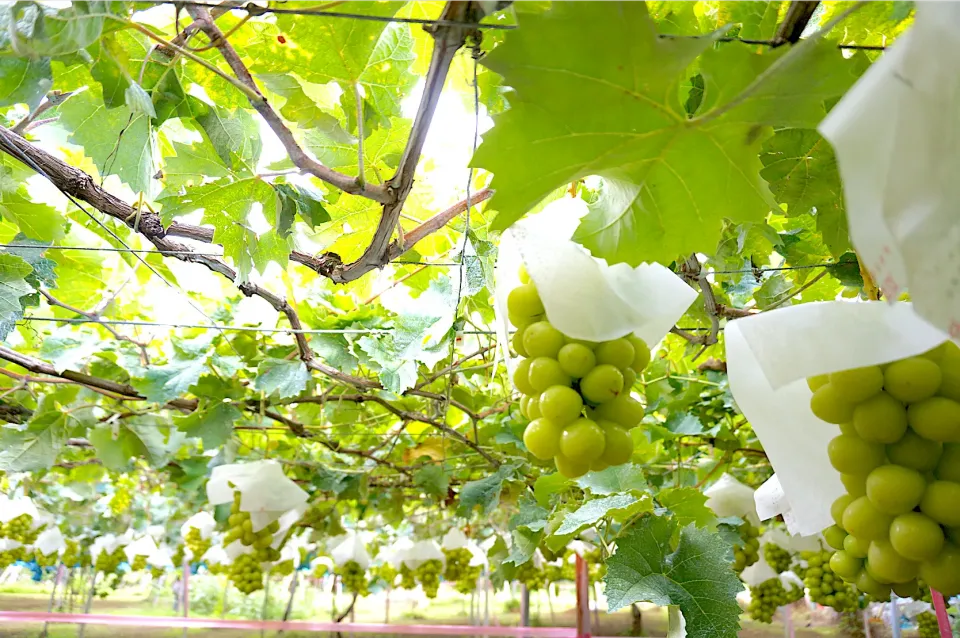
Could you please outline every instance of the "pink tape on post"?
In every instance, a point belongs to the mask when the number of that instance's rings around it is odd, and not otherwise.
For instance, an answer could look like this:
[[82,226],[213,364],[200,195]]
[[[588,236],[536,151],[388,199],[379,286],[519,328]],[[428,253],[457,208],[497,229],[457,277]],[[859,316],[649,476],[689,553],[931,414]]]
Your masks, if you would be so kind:
[[945,601],[943,596],[938,590],[930,589],[941,638],[952,638],[952,629],[946,607]]
[[253,621],[200,618],[133,616],[120,616],[104,614],[71,614],[0,611],[0,623],[49,622],[67,624],[92,624],[112,626],[132,626],[158,628],[183,628],[269,630],[410,635],[426,635],[497,636],[512,638],[577,638],[576,628],[558,627],[514,627],[447,625],[403,625],[296,621],[292,622],[276,621]]

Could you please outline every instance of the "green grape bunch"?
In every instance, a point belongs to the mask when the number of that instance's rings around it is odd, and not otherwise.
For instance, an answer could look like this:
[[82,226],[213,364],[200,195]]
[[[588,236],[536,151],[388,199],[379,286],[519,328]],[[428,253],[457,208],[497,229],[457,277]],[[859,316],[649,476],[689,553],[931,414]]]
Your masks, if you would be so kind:
[[60,562],[60,558],[57,552],[52,552],[49,554],[44,555],[39,550],[35,549],[33,556],[33,559],[39,567],[52,567]]
[[828,445],[829,462],[839,473],[846,492],[830,506],[835,525],[823,530],[823,538],[836,551],[829,560],[833,572],[862,592],[879,600],[888,600],[891,593],[917,591],[919,578],[948,597],[960,594],[960,450],[960,347],[949,341],[927,352],[881,365],[845,370],[806,379],[811,392],[810,409],[819,419],[838,426],[839,433]]
[[60,561],[67,567],[72,568],[76,566],[80,563],[80,553],[81,549],[79,544],[77,541],[69,539],[65,541],[65,548]]
[[751,601],[747,609],[752,619],[765,623],[771,623],[776,610],[780,607],[796,601],[803,597],[803,588],[796,587],[785,588],[779,578],[771,578],[750,588]]
[[201,531],[197,528],[191,526],[184,538],[184,546],[189,550],[194,561],[200,560],[205,553],[209,550],[212,544],[212,540],[202,538]]
[[16,562],[25,560],[27,556],[26,551],[24,547],[20,547],[11,549],[0,552],[0,570],[4,569]]
[[521,413],[530,421],[522,435],[527,451],[540,460],[553,460],[559,472],[569,478],[576,478],[591,470],[596,471],[628,462],[633,453],[633,440],[629,430],[638,425],[644,414],[643,406],[629,395],[638,375],[650,363],[650,350],[643,340],[633,335],[598,343],[569,338],[554,327],[546,318],[543,304],[525,269],[520,268],[521,285],[510,291],[507,302],[509,319],[517,329],[511,340],[512,348],[521,358],[513,373],[513,384],[523,395],[520,404]]
[[339,576],[345,590],[363,597],[369,595],[368,582],[365,570],[357,561],[350,560],[335,570],[335,573]]
[[445,566],[443,578],[448,582],[455,583],[455,587],[459,593],[466,594],[470,593],[476,589],[476,583],[482,571],[482,567],[478,565],[471,566],[472,554],[467,548],[459,548],[454,550],[443,550],[445,557]]
[[408,567],[405,563],[402,563],[399,572],[401,578],[399,587],[408,590],[414,590],[417,586],[416,577],[413,570]]
[[120,565],[127,559],[122,547],[118,547],[111,552],[107,552],[105,549],[100,551],[94,564],[96,571],[106,575],[115,574],[120,575],[119,569]]
[[745,568],[754,564],[759,560],[760,540],[759,542],[760,529],[746,521],[737,527],[744,544],[734,546],[734,562],[733,569],[738,573],[742,572]]
[[259,556],[262,562],[273,562],[279,558],[279,551],[272,547],[274,536],[279,530],[279,522],[275,520],[257,532],[253,531],[253,525],[249,512],[240,511],[241,494],[236,490],[230,514],[227,520],[228,527],[223,541],[225,546],[237,541],[247,547],[252,547],[259,552]]
[[128,511],[132,502],[134,492],[138,487],[136,481],[127,475],[121,475],[114,484],[114,492],[108,504],[108,508],[113,516],[117,516]]
[[270,570],[270,574],[273,575],[282,577],[291,575],[295,569],[293,559],[290,559],[276,563]]
[[29,545],[35,542],[40,533],[45,526],[41,525],[34,528],[34,522],[33,517],[29,514],[23,513],[0,525],[0,538],[5,538],[17,541],[24,545]]
[[426,596],[431,599],[436,598],[439,588],[441,573],[443,569],[443,563],[438,559],[432,559],[422,562],[414,571],[414,575],[421,586]]
[[763,548],[764,556],[765,560],[775,572],[780,573],[790,570],[790,566],[792,562],[792,556],[789,551],[773,543],[767,543]]
[[527,587],[528,591],[536,591],[544,587],[546,583],[546,574],[544,570],[535,566],[533,559],[517,567],[515,575],[515,580]]
[[934,614],[928,611],[922,613],[917,616],[918,630],[918,634],[919,638],[939,638],[940,634],[937,618]]
[[383,581],[387,587],[392,588],[398,574],[398,570],[388,563],[385,563],[376,567],[372,570],[374,577]]
[[131,571],[136,572],[140,572],[146,569],[147,565],[147,556],[143,555],[136,555],[131,564]]
[[165,571],[162,567],[150,566],[149,571],[152,580],[156,580],[160,578],[164,575]]
[[802,571],[802,577],[809,596],[811,600],[824,606],[832,608],[841,613],[854,611],[858,608],[859,598],[858,594],[851,585],[843,581],[833,570],[831,566],[831,560],[834,552],[827,551],[801,552],[801,558],[806,562],[806,567]]
[[240,592],[248,595],[259,590],[263,589],[263,572],[260,562],[254,554],[243,554],[236,557],[233,561],[228,572],[228,578]]

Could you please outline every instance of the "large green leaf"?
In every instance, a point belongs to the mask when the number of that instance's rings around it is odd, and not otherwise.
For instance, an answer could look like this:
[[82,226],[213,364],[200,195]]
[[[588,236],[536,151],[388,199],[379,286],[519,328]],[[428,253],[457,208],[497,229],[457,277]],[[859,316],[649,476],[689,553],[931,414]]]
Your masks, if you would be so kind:
[[[840,94],[854,81],[839,50],[812,42],[759,54],[752,47],[726,46],[711,51],[712,38],[659,38],[643,3],[609,2],[601,3],[555,3],[550,11],[526,17],[524,28],[510,33],[505,42],[484,59],[484,64],[501,74],[517,93],[510,96],[511,108],[498,117],[472,162],[493,172],[496,194],[490,206],[500,212],[493,226],[502,229],[515,222],[553,189],[591,174],[606,177],[604,192],[581,223],[575,238],[595,255],[613,262],[672,261],[679,255],[698,250],[712,251],[719,238],[723,219],[760,222],[774,202],[759,173],[761,165],[757,156],[766,133],[765,125],[816,125],[824,98]],[[704,101],[691,119],[679,99],[679,87],[688,68],[703,53],[700,63],[705,80]],[[745,100],[737,97],[751,82],[757,82]],[[763,73],[777,62],[777,72]]]
[[740,607],[735,596],[742,588],[742,583],[732,569],[727,556],[730,547],[716,534],[690,525],[679,531],[679,542],[674,551],[671,542],[677,528],[676,521],[662,517],[646,516],[635,524],[626,534],[618,539],[616,552],[608,559],[605,594],[611,612],[634,603],[646,601],[662,606],[678,605],[685,620],[687,635],[693,638],[730,638],[739,630]]
[[17,429],[10,427],[0,427],[0,470],[7,472],[35,471],[48,468],[52,466],[66,441],[67,433],[66,421],[68,416],[58,409],[35,414],[24,429]]
[[311,375],[303,362],[299,360],[266,359],[258,366],[258,374],[253,385],[255,389],[269,395],[276,393],[281,399],[297,395],[304,391]]
[[33,2],[10,2],[0,6],[0,48],[11,47],[11,38],[16,37],[16,53],[20,56],[35,58],[41,56],[61,56],[75,52],[94,43],[100,35],[111,14],[120,16],[125,10],[125,3],[108,0],[92,0],[84,2],[71,3],[67,7],[59,9]]
[[33,289],[24,278],[32,274],[32,268],[23,258],[10,254],[0,254],[0,339],[5,339],[17,322],[23,315],[22,297],[33,292]]
[[116,175],[134,191],[151,192],[153,188],[153,177],[157,170],[154,134],[149,116],[135,115],[125,106],[110,109],[105,106],[98,91],[88,90],[70,97],[60,108],[59,125],[70,133],[68,140],[83,148],[84,154],[93,161],[102,176]]
[[132,385],[150,401],[163,404],[184,394],[199,378],[206,368],[207,356],[199,356],[195,358],[175,359],[164,365],[152,367],[146,370],[141,378],[132,379]]
[[421,488],[426,494],[442,500],[447,497],[449,488],[450,477],[441,465],[434,464],[424,466],[415,472],[413,481],[415,486]]
[[4,55],[0,55],[0,106],[8,106],[20,103],[26,103],[31,110],[37,106],[52,86],[52,79],[49,59],[38,59],[34,60]]
[[710,527],[716,522],[716,515],[706,505],[707,497],[699,489],[691,487],[666,488],[659,492],[656,497],[660,504],[671,511],[681,527],[691,522],[698,527]]
[[638,496],[630,494],[618,494],[588,501],[579,508],[565,517],[562,523],[553,533],[558,536],[564,536],[574,534],[597,523],[605,518],[636,514],[643,511],[652,511],[652,503],[648,496]]
[[175,217],[185,215],[199,209],[203,210],[202,221],[214,227],[213,241],[224,246],[224,254],[233,260],[239,273],[240,282],[246,281],[255,266],[261,273],[272,260],[285,268],[289,255],[289,244],[272,229],[259,235],[250,227],[249,217],[255,203],[260,204],[263,216],[268,220],[275,220],[277,212],[277,194],[271,186],[259,178],[249,178],[234,182],[226,178],[189,189],[184,195],[161,198],[163,223],[168,224]]
[[808,215],[815,210],[817,226],[832,254],[837,257],[849,248],[849,242],[842,186],[835,156],[829,143],[813,129],[784,129],[779,131],[765,143],[760,157],[764,165],[761,175],[769,182],[772,191],[778,202],[786,206],[787,216]]
[[220,446],[232,436],[234,423],[243,416],[239,409],[228,403],[218,403],[204,410],[198,410],[190,414],[176,418],[175,422],[178,428],[189,436],[201,438],[205,450],[213,449]]
[[233,170],[238,171],[242,168],[254,173],[262,148],[262,143],[258,121],[245,109],[237,109],[232,112],[218,106],[208,106],[206,112],[197,115],[195,119],[204,130],[217,153],[225,165]]
[[475,508],[479,507],[482,515],[488,513],[498,505],[504,482],[513,477],[516,467],[511,465],[503,465],[493,474],[485,478],[465,483],[460,491],[457,514],[462,517],[469,517],[473,512]]
[[152,465],[159,466],[165,462],[167,455],[166,444],[157,419],[148,417],[141,421],[127,419],[118,423],[116,427],[100,426],[92,429],[88,435],[99,457],[108,468],[115,470],[122,470],[129,466],[131,459],[142,458]]
[[601,471],[588,473],[577,480],[577,485],[583,489],[587,490],[596,495],[603,496],[631,491],[642,491],[648,486],[641,466],[628,463],[609,467]]

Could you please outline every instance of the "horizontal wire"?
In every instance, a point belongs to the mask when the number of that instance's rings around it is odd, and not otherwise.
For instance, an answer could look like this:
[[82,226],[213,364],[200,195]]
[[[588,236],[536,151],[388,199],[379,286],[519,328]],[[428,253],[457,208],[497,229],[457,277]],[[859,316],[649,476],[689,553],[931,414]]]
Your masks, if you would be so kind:
[[[278,14],[301,15],[340,18],[392,23],[402,23],[438,26],[453,26],[480,29],[503,30],[511,30],[516,29],[517,25],[508,25],[481,23],[470,23],[439,19],[409,18],[370,15],[328,11],[316,9],[290,9],[262,7],[251,2],[241,6],[232,7],[229,9],[244,11],[253,17],[269,13]],[[204,7],[209,9],[222,8],[222,5],[204,3],[186,0],[171,3],[182,6]],[[170,4],[166,0],[162,0],[156,4]]]
[[148,254],[173,255],[190,255],[210,257],[224,257],[224,253],[200,253],[189,250],[173,250],[137,249],[105,247],[88,247],[74,246],[52,245],[47,246],[39,245],[0,244],[0,248],[33,249],[42,251],[49,250],[74,251],[106,252]]
[[[119,325],[146,327],[162,327],[192,329],[213,329],[226,331],[250,332],[280,334],[384,334],[392,332],[397,328],[343,329],[303,329],[281,328],[264,328],[249,326],[227,326],[200,324],[190,324],[129,320],[116,320],[96,318],[62,318],[32,315],[23,317],[18,321],[27,321],[48,322],[70,324],[96,324]],[[457,334],[496,334],[496,331],[462,331]]]
[[829,262],[829,263],[795,266],[769,267],[762,267],[747,269],[718,271],[713,269],[705,274],[738,274],[743,273],[784,271],[823,268],[835,266],[840,266],[850,264],[855,264],[855,262]]
[[[708,34],[658,34],[658,37],[665,39],[701,39],[708,38],[714,41],[721,42],[737,42],[746,44],[773,47],[781,46],[788,43],[784,41],[739,38],[735,36],[712,37]],[[838,43],[836,48],[850,50],[883,51],[887,48],[885,45],[863,45]]]

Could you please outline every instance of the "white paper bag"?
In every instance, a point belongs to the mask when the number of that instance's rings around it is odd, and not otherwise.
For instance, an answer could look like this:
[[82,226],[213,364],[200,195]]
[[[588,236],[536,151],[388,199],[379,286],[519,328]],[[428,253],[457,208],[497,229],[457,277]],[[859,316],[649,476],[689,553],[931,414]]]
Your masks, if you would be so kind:
[[442,549],[450,551],[466,547],[469,541],[462,531],[456,528],[451,528],[443,537],[441,543]]
[[157,546],[152,537],[147,534],[124,547],[124,552],[127,557],[128,562],[133,562],[136,557],[141,556],[149,557],[155,554],[158,550]]
[[165,546],[163,547],[158,547],[156,551],[147,556],[147,562],[150,566],[162,569],[174,568],[171,556],[170,548]]
[[956,177],[960,172],[960,6],[956,3],[917,2],[915,23],[875,62],[822,122],[818,130],[834,145],[843,182],[850,235],[857,252],[889,300],[894,300],[907,289],[918,314],[955,338],[960,338],[960,284],[955,275],[960,269],[960,220],[956,209],[960,187]]
[[548,205],[543,211],[519,221],[502,235],[495,272],[496,284],[495,304],[498,338],[504,356],[508,351],[509,322],[507,318],[507,297],[512,289],[519,285],[519,267],[524,264],[543,301],[548,320],[559,330],[571,338],[598,341],[617,339],[633,332],[652,347],[661,340],[697,297],[698,293],[665,267],[657,263],[645,264],[632,268],[623,263],[610,266],[603,260],[594,258],[581,246],[570,240],[582,216],[587,212],[586,203],[579,199],[563,198]]
[[233,501],[235,489],[241,492],[240,511],[249,512],[254,531],[259,531],[291,510],[305,511],[308,494],[284,474],[280,465],[274,461],[267,460],[249,463],[221,465],[214,469],[206,487],[209,502],[215,505]]
[[32,517],[33,521],[32,528],[36,528],[39,524],[40,515],[38,510],[33,502],[31,498],[20,498],[10,499],[4,498],[0,503],[0,523],[6,523],[15,518],[21,515],[26,514]]
[[780,577],[766,561],[762,554],[758,561],[752,565],[747,567],[742,571],[741,576],[743,582],[752,587],[772,578]]
[[34,548],[44,556],[48,556],[54,553],[62,553],[66,547],[65,539],[59,529],[55,527],[53,527],[42,530],[34,543]]
[[720,478],[703,492],[707,499],[706,504],[719,518],[732,517],[740,517],[755,526],[759,524],[760,520],[757,515],[757,511],[754,501],[754,490],[726,472]]
[[[757,314],[728,323],[725,330],[726,349],[730,387],[737,404],[756,432],[775,471],[784,496],[778,502],[789,506],[790,515],[784,518],[790,533],[810,536],[833,524],[830,509],[831,503],[845,491],[838,474],[829,463],[827,448],[829,441],[840,433],[838,428],[815,417],[809,407],[811,393],[805,381],[807,377],[852,368],[879,364],[925,352],[946,340],[947,336],[917,316],[909,304],[887,304],[879,302],[837,302],[807,303]],[[758,491],[757,510],[763,520],[777,514],[764,506],[762,488]]]
[[209,512],[201,511],[190,517],[181,527],[181,537],[186,537],[189,533],[191,529],[197,529],[202,539],[206,540],[211,537],[216,527],[216,521]]
[[224,548],[220,545],[213,545],[207,550],[201,558],[201,560],[209,565],[228,565],[232,562]]
[[361,533],[350,530],[342,541],[331,550],[331,557],[336,566],[342,566],[351,561],[357,562],[360,567],[365,570],[370,566],[370,559],[361,537]]

